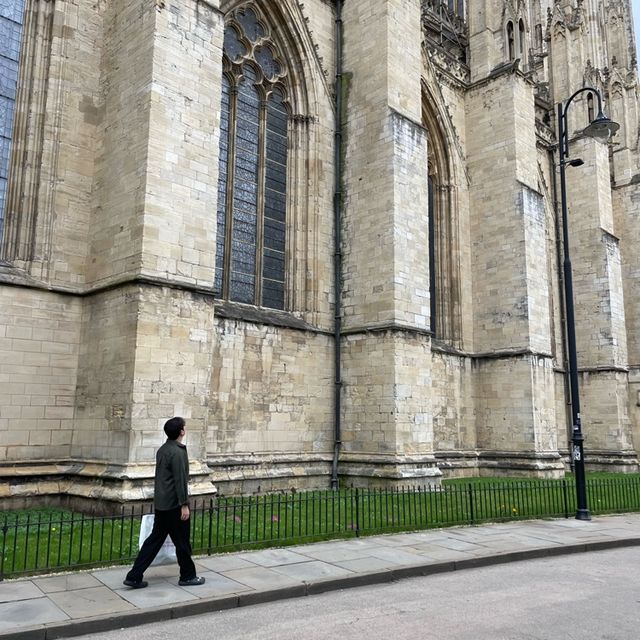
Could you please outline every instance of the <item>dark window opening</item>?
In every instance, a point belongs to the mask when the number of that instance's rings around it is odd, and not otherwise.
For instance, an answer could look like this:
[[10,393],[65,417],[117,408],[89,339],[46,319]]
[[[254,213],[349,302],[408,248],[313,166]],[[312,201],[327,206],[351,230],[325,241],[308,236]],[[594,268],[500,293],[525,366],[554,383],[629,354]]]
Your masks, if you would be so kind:
[[519,28],[519,48],[518,57],[522,60],[523,64],[526,60],[526,48],[525,27],[524,23],[522,19],[520,19],[518,24]]
[[515,48],[514,31],[513,22],[509,21],[506,28],[507,36],[507,44],[508,60],[515,60]]

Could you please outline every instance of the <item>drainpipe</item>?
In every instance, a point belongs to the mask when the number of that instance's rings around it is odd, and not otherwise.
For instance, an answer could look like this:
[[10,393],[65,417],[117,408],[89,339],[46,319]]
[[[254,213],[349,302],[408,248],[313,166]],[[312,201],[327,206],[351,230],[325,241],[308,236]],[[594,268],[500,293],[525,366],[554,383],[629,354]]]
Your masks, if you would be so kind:
[[[563,260],[561,245],[561,233],[558,206],[556,166],[556,160],[555,153],[558,147],[554,145],[549,148],[549,156],[551,167],[553,204],[555,223],[556,250],[558,269],[558,278],[560,285],[560,292],[564,291],[564,280],[561,267]],[[560,319],[562,330],[562,347],[564,371],[564,380],[565,398],[570,398],[570,382],[569,378],[570,374],[568,362],[566,330],[565,304],[564,297],[560,294]],[[569,403],[566,403],[566,417],[567,439],[569,448],[572,436],[572,426],[569,417]],[[573,473],[573,457],[570,455],[570,469]]]
[[336,67],[335,90],[336,95],[335,102],[334,166],[335,170],[335,188],[333,201],[334,217],[334,375],[334,449],[331,480],[331,489],[338,490],[338,460],[342,443],[341,438],[341,392],[342,388],[341,369],[341,299],[342,263],[341,240],[342,198],[342,100],[343,96],[342,75],[342,47],[343,43],[342,0],[336,0],[335,41],[335,61]]

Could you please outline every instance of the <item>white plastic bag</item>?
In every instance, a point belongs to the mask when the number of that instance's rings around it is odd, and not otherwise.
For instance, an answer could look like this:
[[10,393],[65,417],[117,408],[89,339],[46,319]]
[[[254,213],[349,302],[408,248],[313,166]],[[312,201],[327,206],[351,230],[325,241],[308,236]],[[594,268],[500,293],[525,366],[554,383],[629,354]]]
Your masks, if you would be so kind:
[[[151,566],[170,564],[177,562],[175,547],[168,534],[163,544],[163,545],[153,561]],[[146,514],[142,516],[139,541],[139,549],[141,548],[144,542],[151,532],[153,528],[154,520],[154,514]]]

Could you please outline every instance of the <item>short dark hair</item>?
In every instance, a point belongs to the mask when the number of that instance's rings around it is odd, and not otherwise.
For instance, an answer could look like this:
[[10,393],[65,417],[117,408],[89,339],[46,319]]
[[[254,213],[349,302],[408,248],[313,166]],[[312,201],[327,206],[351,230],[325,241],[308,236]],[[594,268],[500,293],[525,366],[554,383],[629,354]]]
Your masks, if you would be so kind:
[[170,419],[166,422],[164,426],[164,430],[167,436],[171,440],[176,440],[179,436],[186,423],[184,419],[176,416]]

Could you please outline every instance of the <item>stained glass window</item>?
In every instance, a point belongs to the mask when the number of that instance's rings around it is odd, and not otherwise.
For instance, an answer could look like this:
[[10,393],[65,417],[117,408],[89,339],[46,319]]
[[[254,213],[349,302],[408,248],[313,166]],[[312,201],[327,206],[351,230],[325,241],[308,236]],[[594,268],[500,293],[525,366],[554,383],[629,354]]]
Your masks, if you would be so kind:
[[273,55],[269,48],[265,47],[257,47],[254,54],[256,60],[259,64],[266,78],[271,79],[275,78],[280,72],[280,68],[277,62],[274,60]]
[[264,36],[265,32],[254,11],[250,8],[239,9],[237,16],[237,19],[240,24],[245,35],[251,42],[255,42]]
[[18,69],[24,10],[24,0],[0,0],[0,237],[2,236],[8,182],[10,147],[17,88]]
[[283,308],[284,304],[285,256],[285,224],[287,137],[287,124],[288,116],[280,95],[274,92],[267,105],[265,172],[265,192],[263,257],[263,280],[262,303],[264,307]]
[[239,39],[239,37],[234,28],[230,27],[225,30],[224,41],[224,50],[231,60],[235,61],[239,59],[245,54],[246,50],[245,46]]
[[237,10],[232,17],[233,24],[227,25],[225,39],[225,73],[222,87],[218,195],[215,287],[222,297],[234,301],[279,309],[285,308],[286,216],[288,127],[289,118],[282,88],[283,67],[277,60],[277,54],[271,45],[266,47],[266,31],[251,8]]

